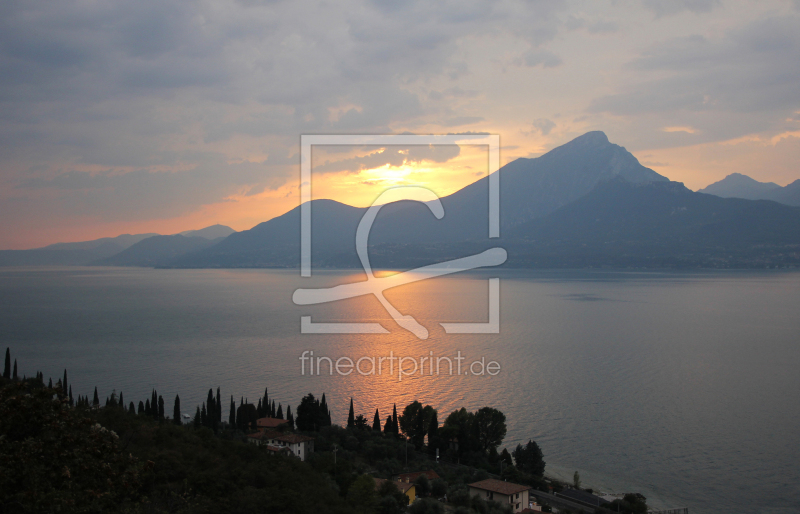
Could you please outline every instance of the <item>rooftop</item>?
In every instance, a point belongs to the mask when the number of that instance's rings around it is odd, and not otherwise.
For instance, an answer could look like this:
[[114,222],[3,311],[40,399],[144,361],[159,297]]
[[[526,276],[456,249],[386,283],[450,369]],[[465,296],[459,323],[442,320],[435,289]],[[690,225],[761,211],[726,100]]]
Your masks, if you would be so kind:
[[257,427],[262,428],[275,428],[279,426],[288,422],[287,420],[268,417],[264,417],[266,418],[261,418],[256,421]]
[[509,495],[525,491],[530,489],[530,486],[511,483],[495,479],[487,479],[475,483],[469,484],[469,487],[488,491],[505,495]]

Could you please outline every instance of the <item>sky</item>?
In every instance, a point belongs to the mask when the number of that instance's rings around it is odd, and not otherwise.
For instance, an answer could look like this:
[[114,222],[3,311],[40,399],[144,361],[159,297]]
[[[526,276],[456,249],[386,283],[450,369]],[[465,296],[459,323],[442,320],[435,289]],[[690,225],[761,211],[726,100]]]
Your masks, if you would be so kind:
[[[298,206],[301,134],[401,134],[491,133],[501,135],[501,164],[522,157],[535,157],[590,130],[601,130],[652,169],[695,190],[736,172],[785,185],[800,177],[800,0],[730,1],[719,0],[455,1],[431,2],[396,0],[320,2],[293,1],[73,0],[46,2],[7,0],[0,3],[0,220],[0,249],[18,249],[132,233],[155,232],[169,234],[221,223],[242,231]],[[388,185],[423,184],[442,194],[453,192],[487,173],[486,159],[476,147],[314,148],[313,195],[366,206]]]

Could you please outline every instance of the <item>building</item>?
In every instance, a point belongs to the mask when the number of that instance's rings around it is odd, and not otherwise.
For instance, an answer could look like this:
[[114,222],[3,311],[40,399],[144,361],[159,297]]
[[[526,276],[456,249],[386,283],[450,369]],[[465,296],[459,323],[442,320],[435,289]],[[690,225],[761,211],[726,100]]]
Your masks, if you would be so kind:
[[281,419],[268,417],[264,417],[266,418],[261,418],[256,421],[256,425],[259,430],[280,430],[288,427],[288,420]]
[[479,496],[484,499],[493,501],[511,506],[513,512],[519,513],[529,507],[529,494],[530,486],[511,483],[495,479],[488,479],[468,485],[470,496]]
[[386,482],[390,482],[394,484],[398,489],[408,497],[409,501],[409,505],[416,500],[416,491],[414,482],[409,482],[394,480],[390,480],[375,478],[375,486],[377,490],[382,484]]
[[314,451],[314,438],[292,433],[284,433],[273,431],[265,430],[247,436],[249,442],[261,445],[267,445],[269,451],[274,451],[270,447],[278,448],[282,451],[287,449],[289,453],[297,457],[304,462],[308,455]]
[[408,473],[400,474],[393,477],[395,480],[408,483],[414,483],[418,477],[423,475],[427,477],[428,480],[432,481],[432,480],[440,478],[436,472],[432,470],[428,470],[426,471],[420,471]]

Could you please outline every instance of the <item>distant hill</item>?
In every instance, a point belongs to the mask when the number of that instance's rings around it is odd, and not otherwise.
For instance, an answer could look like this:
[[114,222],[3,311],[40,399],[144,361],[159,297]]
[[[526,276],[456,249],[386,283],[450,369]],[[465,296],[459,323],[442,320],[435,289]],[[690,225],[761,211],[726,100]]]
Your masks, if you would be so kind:
[[738,198],[754,200],[771,200],[788,205],[800,206],[800,179],[784,187],[772,182],[766,183],[757,181],[743,174],[733,173],[719,181],[697,191],[725,198]]
[[145,239],[114,255],[91,262],[90,265],[111,266],[137,266],[150,267],[164,265],[185,254],[208,247],[222,240],[222,238],[212,239],[207,239],[203,237],[190,237],[179,235],[164,236],[158,235]]
[[799,179],[777,190],[771,191],[767,198],[787,205],[800,206],[800,179]]
[[227,226],[217,224],[202,229],[185,231],[180,233],[179,235],[190,237],[202,237],[208,239],[213,239],[224,238],[237,231]]
[[[585,195],[599,182],[621,177],[633,183],[669,180],[643,166],[623,147],[610,143],[603,132],[590,132],[535,159],[518,159],[500,168],[501,231],[545,215]],[[370,245],[405,245],[451,243],[488,240],[488,177],[485,177],[442,199],[445,215],[442,220],[436,220],[426,206],[417,202],[403,201],[385,206],[377,218],[370,234]],[[171,265],[181,267],[294,267],[299,265],[300,211],[298,207],[281,216],[260,224],[252,229],[234,234],[217,245],[175,260]],[[313,200],[311,204],[312,218],[312,262],[315,267],[358,265],[355,255],[355,230],[365,210],[330,200]]]
[[766,195],[771,191],[782,188],[777,184],[772,182],[766,183],[757,181],[745,175],[738,173],[734,173],[727,176],[723,179],[697,191],[699,192],[725,198],[739,198],[755,200],[766,199]]
[[117,253],[144,239],[157,235],[152,233],[134,235],[126,234],[112,238],[108,237],[84,242],[58,243],[41,248],[26,250],[6,250],[0,251],[0,266],[49,265],[85,265],[90,262],[108,257]]
[[511,234],[513,249],[509,260],[511,265],[561,267],[597,265],[661,267],[684,266],[722,267],[756,267],[800,264],[800,208],[787,206],[771,201],[755,201],[733,198],[724,198],[693,192],[677,182],[634,184],[621,180],[612,180],[598,185],[591,193],[543,218],[518,226]]
[[150,266],[160,264],[195,250],[207,247],[236,232],[229,227],[218,224],[201,229],[187,231],[177,235],[181,238],[197,240],[188,242],[177,239],[159,239],[138,247],[140,242],[157,237],[171,238],[175,236],[162,236],[156,233],[136,234],[125,234],[115,237],[107,237],[89,241],[57,243],[40,248],[28,250],[8,250],[0,251],[0,266],[61,265],[86,265],[100,263],[135,246],[137,247],[121,256],[117,261],[109,260],[107,265],[122,265],[126,266],[137,265]]

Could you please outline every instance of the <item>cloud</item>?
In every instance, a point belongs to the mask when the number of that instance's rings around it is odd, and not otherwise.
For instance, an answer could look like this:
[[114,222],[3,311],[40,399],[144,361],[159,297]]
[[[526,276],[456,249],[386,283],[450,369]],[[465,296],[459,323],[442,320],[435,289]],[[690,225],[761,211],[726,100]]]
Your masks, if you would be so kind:
[[425,162],[434,163],[441,163],[446,162],[460,155],[460,147],[456,145],[415,145],[406,147],[394,146],[388,146],[363,156],[359,156],[332,161],[313,166],[313,173],[326,173],[341,172],[356,173],[362,170],[379,168],[383,166],[398,167],[406,164],[411,165]]
[[545,118],[540,118],[535,120],[532,124],[534,128],[542,134],[540,135],[548,135],[551,131],[556,125],[553,121]]
[[[589,113],[605,113],[633,118],[668,127],[693,127],[701,141],[721,141],[764,130],[780,130],[787,117],[800,103],[800,69],[796,64],[800,59],[800,32],[796,31],[800,17],[792,15],[756,20],[728,31],[722,37],[712,38],[698,35],[674,38],[651,46],[625,67],[626,73],[639,79],[621,87],[618,92],[591,100]],[[668,139],[660,144],[672,144]]]
[[719,0],[642,0],[642,3],[645,8],[655,13],[656,17],[659,17],[677,14],[684,11],[688,11],[699,14],[711,12],[715,7],[719,5]]

